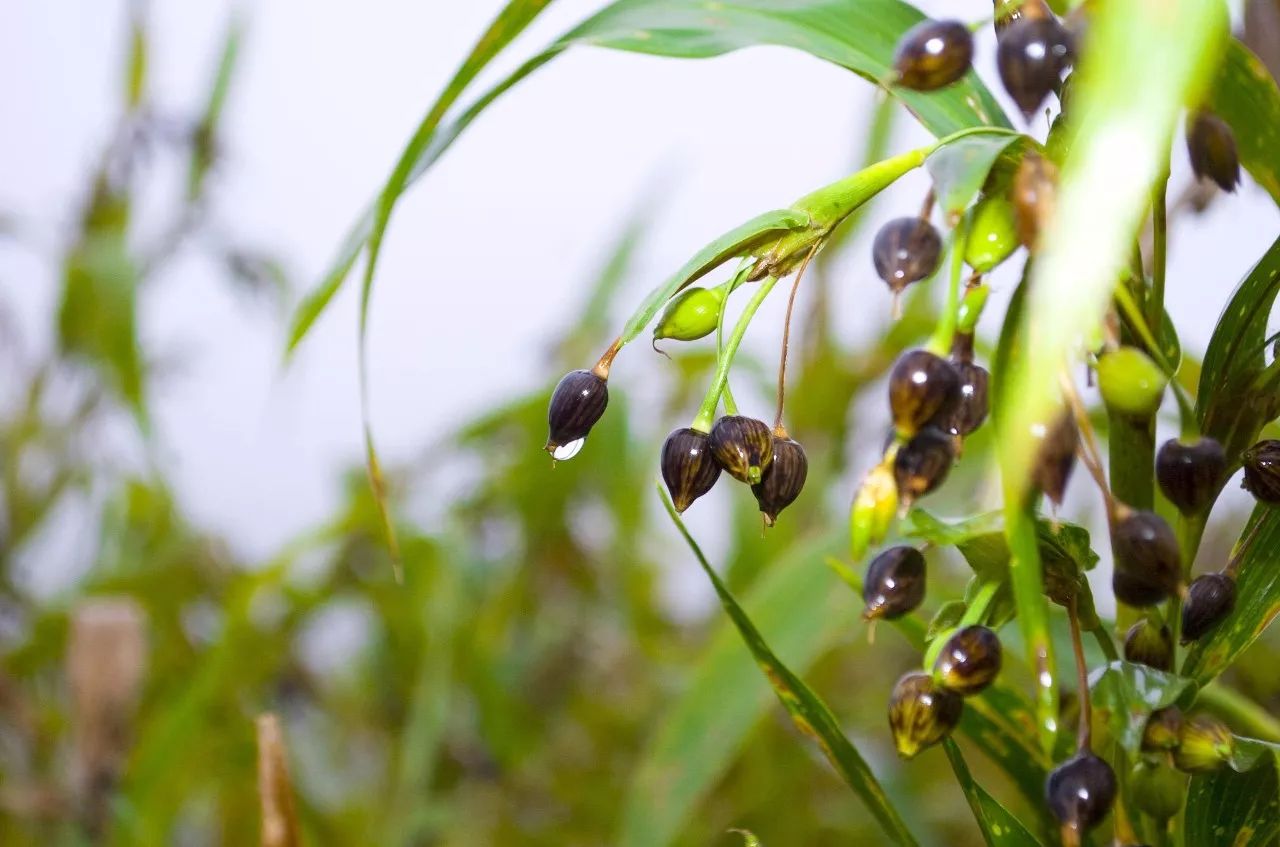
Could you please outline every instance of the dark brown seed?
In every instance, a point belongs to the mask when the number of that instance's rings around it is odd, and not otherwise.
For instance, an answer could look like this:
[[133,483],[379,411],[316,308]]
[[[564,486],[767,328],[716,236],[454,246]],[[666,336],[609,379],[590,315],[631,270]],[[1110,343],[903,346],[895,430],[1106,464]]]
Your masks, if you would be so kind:
[[753,485],[759,483],[770,466],[773,458],[773,437],[770,427],[762,421],[739,415],[728,415],[720,418],[713,427],[710,436],[712,454],[723,469],[738,480]]
[[1261,502],[1272,504],[1280,503],[1280,440],[1268,439],[1259,442],[1243,452],[1241,457],[1244,471],[1242,486]]
[[933,672],[935,680],[946,689],[967,697],[979,693],[992,683],[1000,671],[1002,660],[1002,648],[999,639],[993,631],[986,627],[978,625],[972,625],[963,628],[949,638],[935,662]]
[[1060,23],[1052,16],[1036,19],[1025,19],[1012,23],[1000,36],[997,54],[997,64],[1002,83],[1027,120],[1031,120],[1046,98],[1061,84],[1061,75],[1070,63],[1070,37]]
[[1117,784],[1114,772],[1107,762],[1085,749],[1051,771],[1046,784],[1046,798],[1050,811],[1063,826],[1080,833],[1095,827],[1107,816],[1115,799]]
[[1033,252],[1037,249],[1038,236],[1047,226],[1056,206],[1056,192],[1059,172],[1052,161],[1035,153],[1027,153],[1022,159],[1016,171],[1010,197],[1014,205],[1016,230],[1020,242]]
[[1063,410],[1052,424],[1034,426],[1031,435],[1040,442],[1032,472],[1032,483],[1047,495],[1054,504],[1060,506],[1065,495],[1065,491],[1074,467],[1079,439],[1079,434],[1074,418],[1069,410]]
[[1146,723],[1140,748],[1145,752],[1168,751],[1177,747],[1183,719],[1181,711],[1175,705],[1152,711]]
[[873,262],[877,273],[894,292],[899,292],[909,285],[932,275],[938,268],[942,246],[941,238],[935,227],[925,219],[918,217],[901,217],[889,221],[878,231],[873,244]]
[[926,589],[926,561],[919,550],[911,546],[899,545],[885,550],[875,557],[869,565],[864,582],[862,595],[865,603],[863,617],[866,621],[881,618],[888,620],[897,619],[919,607],[924,598]]
[[803,489],[807,476],[807,457],[803,448],[799,443],[787,437],[779,437],[776,432],[773,441],[773,458],[760,483],[753,485],[752,489],[767,526],[773,526],[779,513],[797,499]]
[[958,399],[942,427],[953,436],[966,436],[976,431],[985,420],[989,410],[988,388],[989,384],[989,374],[987,370],[969,361],[952,361],[959,377],[960,385]]
[[721,472],[720,466],[711,454],[708,434],[689,428],[682,428],[674,431],[665,440],[661,455],[661,472],[677,512],[683,512],[697,499],[712,489]]
[[[549,435],[544,449],[558,458],[569,458],[577,452],[574,443],[586,437],[591,429],[604,413],[608,400],[607,381],[589,370],[575,370],[565,375],[554,390],[548,410]],[[557,455],[566,451],[569,455]]]
[[1236,582],[1231,576],[1223,573],[1211,573],[1198,577],[1190,583],[1181,611],[1182,618],[1181,643],[1185,645],[1198,640],[1225,620],[1233,612],[1236,601]]
[[932,91],[955,83],[963,77],[971,65],[974,50],[972,36],[964,22],[950,20],[944,21],[925,20],[909,29],[900,39],[895,49],[894,68],[898,76],[896,83],[905,88],[918,91]]
[[1113,588],[1116,598],[1129,605],[1139,607],[1153,605],[1176,593],[1181,579],[1181,558],[1176,537],[1166,521],[1154,512],[1123,508],[1125,512],[1112,523],[1111,536],[1114,561]]
[[909,506],[917,500],[936,489],[945,479],[955,459],[955,447],[953,438],[936,427],[929,426],[923,429],[898,449],[894,464],[895,480],[899,491],[900,503],[904,506]]
[[1026,19],[1039,19],[1049,16],[1050,12],[1042,0],[1026,0],[1020,3],[1015,0],[993,0],[994,12],[994,26],[998,37],[1002,37],[1003,33],[1010,25],[1019,20]]
[[1236,142],[1231,128],[1222,119],[1207,111],[1199,110],[1188,114],[1186,133],[1188,151],[1193,171],[1199,179],[1210,179],[1226,192],[1233,192],[1240,181],[1240,169]]
[[1126,661],[1143,665],[1166,672],[1172,670],[1174,647],[1172,635],[1168,627],[1143,618],[1128,630],[1124,642],[1124,657]]
[[921,348],[901,354],[889,376],[889,402],[895,426],[903,436],[910,437],[936,417],[945,418],[950,413],[960,396],[960,376],[950,362]]
[[1190,515],[1198,513],[1210,505],[1226,471],[1226,458],[1222,445],[1213,438],[1202,437],[1189,444],[1174,438],[1166,441],[1157,452],[1155,468],[1157,479],[1163,493],[1183,514]]
[[900,678],[892,691],[889,708],[889,723],[898,754],[905,759],[910,759],[926,748],[937,743],[947,736],[959,722],[963,709],[963,697],[937,685],[931,676],[922,672],[911,672]]

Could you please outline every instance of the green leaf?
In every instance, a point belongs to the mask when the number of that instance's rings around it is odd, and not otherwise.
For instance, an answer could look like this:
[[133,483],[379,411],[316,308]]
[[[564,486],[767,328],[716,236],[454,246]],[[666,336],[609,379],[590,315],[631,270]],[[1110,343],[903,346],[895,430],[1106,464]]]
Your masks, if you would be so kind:
[[912,846],[917,843],[866,762],[846,736],[828,707],[805,683],[780,661],[712,568],[677,513],[660,481],[657,489],[665,507],[713,586],[725,610],[799,731],[814,741],[835,769],[863,801],[893,843]]
[[974,780],[957,745],[950,739],[945,739],[943,746],[958,781],[963,791],[988,847],[1036,847],[1041,844],[1020,821]]
[[219,61],[211,83],[205,108],[196,129],[191,149],[187,180],[187,198],[193,199],[199,196],[215,156],[217,134],[232,78],[237,64],[243,29],[238,21],[233,21],[229,26],[223,40]]
[[1130,755],[1137,755],[1148,718],[1153,711],[1175,704],[1184,706],[1189,705],[1196,691],[1196,684],[1191,680],[1135,663],[1115,661],[1092,672],[1090,679],[1091,699],[1095,709],[1106,714],[1110,733]]
[[1197,397],[1197,412],[1202,432],[1222,443],[1229,462],[1229,472],[1239,466],[1239,453],[1252,444],[1262,426],[1280,412],[1280,393],[1274,390],[1280,373],[1276,367],[1267,368],[1265,354],[1267,323],[1280,286],[1280,239],[1276,240],[1237,287],[1216,325],[1204,358]]
[[963,138],[936,151],[925,162],[932,179],[937,203],[948,221],[954,224],[983,187],[993,166],[1006,149],[1025,136],[1016,135],[980,135]]
[[1217,74],[1206,99],[1206,106],[1231,126],[1235,137],[1240,162],[1276,202],[1280,204],[1280,157],[1276,152],[1280,147],[1280,91],[1275,80],[1261,60],[1239,41],[1232,39],[1227,48]]
[[997,682],[977,696],[966,699],[959,730],[1011,779],[1032,809],[1042,809],[1045,780],[1053,762],[1039,744],[1036,731],[1037,721],[1034,707],[1028,699],[1009,685]]
[[1242,773],[1230,768],[1221,768],[1213,773],[1194,776],[1190,781],[1186,806],[1183,843],[1197,847],[1268,847],[1280,833],[1280,780],[1276,777],[1280,764],[1280,753],[1268,745],[1265,750],[1255,750],[1257,755],[1249,768]]
[[1248,544],[1242,555],[1237,576],[1237,601],[1232,613],[1220,624],[1190,648],[1181,672],[1203,684],[1227,669],[1266,629],[1280,613],[1280,569],[1277,565],[1275,551],[1280,548],[1280,510],[1260,504],[1254,511],[1245,532]]

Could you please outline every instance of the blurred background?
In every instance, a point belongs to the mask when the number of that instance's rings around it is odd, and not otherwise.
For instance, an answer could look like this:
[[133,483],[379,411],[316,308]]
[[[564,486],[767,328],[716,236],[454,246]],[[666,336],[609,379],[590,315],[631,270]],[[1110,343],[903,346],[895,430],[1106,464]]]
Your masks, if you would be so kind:
[[[552,469],[542,447],[546,396],[563,371],[591,364],[644,293],[718,232],[854,170],[865,154],[876,91],[846,71],[789,51],[759,48],[697,63],[578,49],[551,63],[490,109],[396,210],[373,297],[369,354],[371,413],[405,553],[406,584],[395,585],[363,471],[356,361],[356,285],[345,290],[290,361],[282,355],[288,311],[320,274],[447,77],[503,3],[493,0],[457,4],[149,3],[4,3],[0,7],[0,653],[0,843],[247,844],[258,836],[253,717],[267,710],[281,714],[304,833],[312,844],[734,844],[729,827],[751,828],[769,844],[871,843],[874,823],[774,706],[762,677],[706,706],[725,711],[725,741],[675,807],[655,812],[664,746],[677,745],[671,719],[721,651],[745,667],[696,566],[664,517],[653,491],[658,443],[692,416],[713,362],[707,344],[670,345],[671,361],[636,343],[617,361],[609,413],[579,458]],[[763,537],[754,502],[741,487],[721,485],[689,512],[689,525],[750,608],[789,590],[793,605],[777,611],[779,650],[828,699],[894,794],[931,797],[920,824],[937,843],[967,844],[977,837],[950,780],[933,785],[938,768],[897,766],[883,725],[884,691],[918,659],[892,635],[868,646],[853,596],[820,562],[843,548],[841,528],[853,487],[877,453],[888,421],[880,378],[893,357],[932,328],[930,292],[911,297],[898,324],[867,252],[877,223],[918,209],[927,179],[914,173],[876,201],[840,249],[827,251],[801,294],[787,422],[813,464],[805,496]],[[1280,213],[1247,176],[1240,191],[1173,220],[1169,307],[1188,354],[1199,354],[1229,291],[1280,231]],[[784,303],[779,296],[760,312],[734,380],[745,412],[768,415]],[[966,445],[966,465],[929,508],[947,516],[994,504],[983,436]],[[560,0],[484,76],[495,79],[601,4]],[[1280,686],[1266,670],[1274,636],[1242,663],[1238,685],[1277,706]],[[1221,554],[1242,523],[1244,501],[1229,495],[1216,509],[1207,555]],[[962,590],[964,571],[940,556],[930,606]],[[924,143],[924,131],[897,113],[889,151]],[[1063,516],[1096,521],[1099,506],[1079,484]],[[922,4],[923,9],[978,20],[987,5]],[[1172,192],[1191,185],[1181,141],[1175,142]],[[979,38],[979,72],[992,81],[993,37]],[[1010,267],[992,281],[1006,296],[1018,276]],[[998,302],[981,329],[994,337]],[[816,619],[795,635],[797,614]]]

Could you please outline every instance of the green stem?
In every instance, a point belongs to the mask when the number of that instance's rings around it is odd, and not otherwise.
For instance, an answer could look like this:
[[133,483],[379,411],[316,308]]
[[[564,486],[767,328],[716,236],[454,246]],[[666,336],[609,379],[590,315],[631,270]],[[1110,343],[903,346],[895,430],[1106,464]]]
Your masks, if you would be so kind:
[[1157,179],[1152,191],[1153,244],[1151,287],[1147,304],[1147,314],[1148,326],[1163,327],[1163,321],[1167,258],[1167,221],[1166,194],[1169,171],[1167,165]]
[[1109,663],[1119,660],[1119,656],[1116,648],[1114,642],[1105,628],[1100,626],[1089,630]]
[[[717,362],[723,354],[723,328],[728,302],[731,296],[744,282],[751,269],[752,265],[749,261],[743,261],[733,277],[724,285],[725,291],[721,301],[716,330],[716,340]],[[726,377],[723,392],[723,400],[727,414],[736,415],[738,410],[729,384]]]
[[1196,702],[1225,721],[1242,734],[1273,743],[1280,743],[1280,721],[1265,709],[1242,694],[1219,683],[1215,682],[1200,690]]
[[962,217],[952,232],[950,239],[950,275],[947,299],[942,316],[927,346],[930,351],[940,356],[946,356],[951,350],[957,324],[960,301],[960,292],[963,269],[964,246],[967,235],[967,217]]
[[730,368],[745,332],[759,307],[777,283],[777,278],[770,276],[761,281],[758,289],[747,304],[737,322],[718,360],[716,370],[711,384],[697,415],[691,425],[692,429],[704,433],[710,431],[721,396],[725,389]]
[[988,610],[996,595],[1003,584],[1001,581],[992,580],[983,584],[968,606],[958,625],[961,628],[971,625],[985,623]]

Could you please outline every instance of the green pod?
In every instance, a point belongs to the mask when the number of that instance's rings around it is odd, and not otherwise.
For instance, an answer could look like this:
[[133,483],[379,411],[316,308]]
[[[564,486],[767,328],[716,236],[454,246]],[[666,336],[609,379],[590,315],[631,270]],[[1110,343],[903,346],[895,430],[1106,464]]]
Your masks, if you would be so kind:
[[1130,774],[1129,786],[1134,804],[1143,812],[1160,821],[1165,821],[1175,816],[1181,808],[1186,788],[1187,777],[1167,765],[1147,762],[1140,762]]
[[1159,407],[1168,381],[1167,377],[1157,364],[1144,352],[1135,347],[1123,347],[1104,354],[1098,358],[1097,369],[1099,390],[1108,408],[1120,414],[1134,418],[1144,418],[1154,414]]
[[691,287],[681,292],[669,301],[653,331],[654,340],[671,339],[679,341],[693,341],[704,337],[716,330],[725,297],[725,290],[722,286],[713,288]]
[[1020,245],[1017,233],[1014,205],[1003,196],[992,196],[982,200],[973,208],[965,250],[965,262],[978,273],[987,273],[1007,259]]

